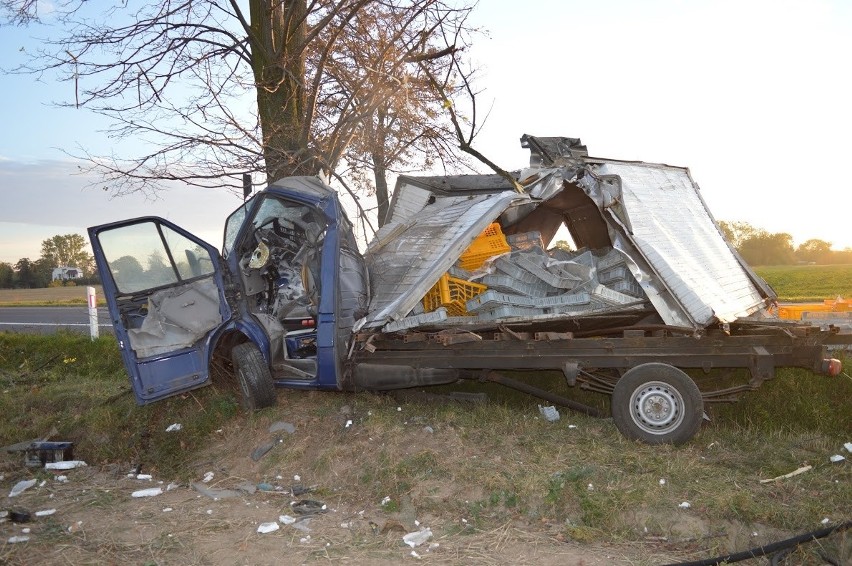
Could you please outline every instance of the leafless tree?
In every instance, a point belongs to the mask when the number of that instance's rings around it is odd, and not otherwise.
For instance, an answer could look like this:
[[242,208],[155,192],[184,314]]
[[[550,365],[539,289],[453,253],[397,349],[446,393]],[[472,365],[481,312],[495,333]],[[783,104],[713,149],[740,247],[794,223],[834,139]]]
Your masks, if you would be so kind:
[[[465,21],[472,7],[433,0],[117,0],[111,6],[79,0],[58,0],[49,14],[39,14],[39,0],[0,0],[0,11],[9,23],[33,25],[39,18],[52,20],[61,33],[45,40],[43,49],[15,71],[68,81],[73,98],[61,105],[87,109],[108,118],[112,125],[107,132],[118,148],[113,155],[94,155],[82,149],[78,152],[116,194],[155,188],[162,180],[175,180],[206,187],[238,187],[242,172],[253,171],[270,180],[287,175],[334,173],[343,160],[356,173],[368,163],[381,193],[378,206],[387,206],[386,171],[420,157],[426,166],[436,160],[456,164],[453,130],[440,112],[443,97],[429,92],[434,83],[426,74],[453,76],[470,36]],[[135,157],[121,157],[127,145]]]

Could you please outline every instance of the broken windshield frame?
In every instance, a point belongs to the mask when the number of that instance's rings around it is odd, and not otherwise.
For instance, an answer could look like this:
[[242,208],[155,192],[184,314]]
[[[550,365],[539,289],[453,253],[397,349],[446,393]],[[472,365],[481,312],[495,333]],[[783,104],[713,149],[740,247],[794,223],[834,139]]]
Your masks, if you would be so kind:
[[223,258],[227,258],[235,245],[236,239],[240,229],[245,220],[247,214],[258,195],[254,195],[229,215],[225,222],[224,237],[222,252]]

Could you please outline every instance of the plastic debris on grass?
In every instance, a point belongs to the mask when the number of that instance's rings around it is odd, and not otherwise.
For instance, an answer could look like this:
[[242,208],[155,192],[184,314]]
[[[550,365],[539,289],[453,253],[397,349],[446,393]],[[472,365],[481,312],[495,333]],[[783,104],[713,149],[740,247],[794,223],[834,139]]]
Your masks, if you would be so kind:
[[174,423],[170,425],[165,429],[165,432],[173,432],[180,431],[182,428],[182,424],[178,423]]
[[277,531],[280,527],[277,522],[265,522],[258,525],[257,532],[261,534],[265,534]]
[[689,502],[685,501],[678,505],[679,508],[683,509],[687,509],[691,507],[691,505]]
[[541,415],[549,422],[555,422],[560,419],[560,415],[558,411],[555,406],[543,406],[539,405],[538,408]]
[[87,466],[86,462],[79,460],[68,460],[70,461],[51,462],[45,464],[45,469],[50,470],[69,470],[81,467],[85,467]]
[[136,491],[132,492],[131,496],[135,498],[150,497],[156,496],[162,494],[163,492],[162,488],[158,487],[156,488],[150,488]]
[[426,542],[434,535],[429,527],[417,531],[409,533],[403,536],[403,541],[408,545],[413,548],[417,547]]
[[836,454],[829,457],[830,462],[834,463],[838,463],[845,460],[846,459],[843,455],[837,454]]
[[15,497],[19,495],[28,489],[36,485],[37,481],[34,479],[30,480],[23,480],[14,485],[9,493],[8,497]]

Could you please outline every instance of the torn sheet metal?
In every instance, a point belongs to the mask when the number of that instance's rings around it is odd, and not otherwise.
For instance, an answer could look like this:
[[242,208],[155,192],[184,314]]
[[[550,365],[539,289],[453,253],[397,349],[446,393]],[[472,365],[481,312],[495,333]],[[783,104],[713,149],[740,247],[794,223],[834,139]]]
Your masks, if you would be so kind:
[[[592,176],[584,178],[585,188],[592,192],[597,191],[599,205],[609,213],[611,219],[624,227],[622,234],[639,253],[695,325],[705,326],[715,320],[729,322],[753,313],[764,304],[763,298],[724,240],[703,201],[687,169],[664,165],[607,161],[593,166],[595,181]],[[665,321],[669,310],[661,297],[654,304]],[[666,323],[684,325],[676,314]],[[615,179],[620,182],[603,184],[600,179]],[[623,249],[637,262],[641,259]],[[653,303],[659,295],[648,294]]]
[[[366,327],[380,326],[390,320],[396,320],[406,316],[479,234],[503,212],[513,204],[528,202],[530,197],[510,191],[464,196],[437,196],[433,193],[426,196],[422,189],[405,190],[405,205],[415,201],[423,206],[418,212],[413,204],[407,214],[393,214],[393,219],[380,230],[365,256],[371,275],[372,295]],[[402,206],[397,199],[396,211]]]

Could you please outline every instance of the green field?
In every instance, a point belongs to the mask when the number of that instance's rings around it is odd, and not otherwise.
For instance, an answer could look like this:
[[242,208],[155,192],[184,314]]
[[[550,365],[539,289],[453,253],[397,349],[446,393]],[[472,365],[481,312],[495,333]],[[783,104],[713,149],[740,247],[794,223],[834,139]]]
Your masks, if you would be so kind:
[[754,268],[755,272],[764,279],[775,291],[781,301],[799,302],[818,301],[840,297],[848,299],[852,298],[852,265],[812,265],[800,266],[763,266]]

